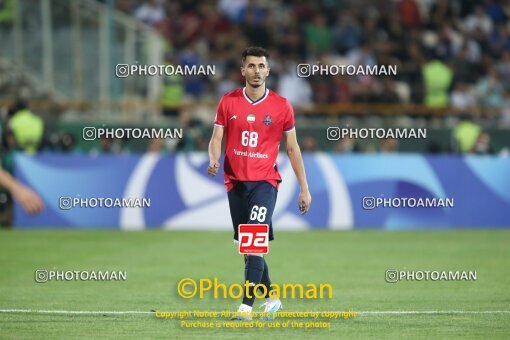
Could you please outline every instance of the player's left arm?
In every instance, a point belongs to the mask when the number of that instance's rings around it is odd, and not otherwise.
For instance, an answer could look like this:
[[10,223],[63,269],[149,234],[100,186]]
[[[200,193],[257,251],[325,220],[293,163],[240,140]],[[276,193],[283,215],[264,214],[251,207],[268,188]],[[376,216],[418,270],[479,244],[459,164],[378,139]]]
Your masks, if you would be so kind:
[[302,214],[304,214],[309,210],[311,203],[311,195],[309,191],[304,165],[300,148],[298,143],[295,129],[285,132],[286,151],[299,184],[301,188],[301,191],[298,198],[298,202],[299,208]]

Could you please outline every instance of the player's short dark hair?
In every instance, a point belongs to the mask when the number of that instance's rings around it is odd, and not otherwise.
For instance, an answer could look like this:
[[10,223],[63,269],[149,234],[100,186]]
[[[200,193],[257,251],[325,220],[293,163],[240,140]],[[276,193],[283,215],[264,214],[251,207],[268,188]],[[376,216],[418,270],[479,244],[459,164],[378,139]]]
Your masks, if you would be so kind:
[[244,66],[244,64],[247,56],[266,57],[267,60],[269,58],[269,54],[267,50],[261,47],[250,46],[252,47],[248,47],[243,51],[242,56],[242,62]]

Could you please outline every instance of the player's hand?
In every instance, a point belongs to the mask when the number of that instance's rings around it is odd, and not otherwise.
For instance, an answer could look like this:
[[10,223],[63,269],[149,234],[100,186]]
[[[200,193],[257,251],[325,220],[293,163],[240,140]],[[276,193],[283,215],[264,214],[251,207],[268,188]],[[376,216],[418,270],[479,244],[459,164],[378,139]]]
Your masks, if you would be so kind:
[[24,186],[18,186],[12,191],[13,197],[22,207],[28,214],[35,214],[41,212],[44,207],[44,205],[40,197],[35,192]]
[[219,162],[215,161],[210,161],[210,162],[209,166],[207,170],[209,175],[211,176],[215,176],[218,172],[220,166]]
[[305,191],[301,191],[298,198],[298,203],[301,214],[304,214],[309,210],[311,203],[312,200],[310,192],[307,190]]

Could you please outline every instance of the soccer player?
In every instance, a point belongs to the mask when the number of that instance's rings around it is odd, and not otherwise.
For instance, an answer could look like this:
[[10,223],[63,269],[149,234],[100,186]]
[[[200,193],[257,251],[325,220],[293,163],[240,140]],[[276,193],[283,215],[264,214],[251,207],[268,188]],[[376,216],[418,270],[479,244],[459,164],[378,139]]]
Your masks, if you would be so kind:
[[[298,199],[298,207],[302,215],[310,209],[311,199],[300,149],[297,141],[293,109],[288,101],[273,91],[266,88],[265,82],[270,70],[268,63],[269,52],[260,47],[249,47],[243,50],[241,72],[246,81],[244,87],[225,94],[220,101],[214,123],[214,127],[209,147],[209,159],[208,174],[214,176],[219,171],[222,141],[225,136],[224,181],[227,189],[230,210],[234,231],[234,242],[238,242],[238,224],[269,224],[269,241],[273,240],[272,216],[276,202],[278,186],[282,180],[276,163],[281,139],[285,140],[287,153],[301,190]],[[262,255],[246,255],[245,260],[245,279],[250,283],[251,289],[244,297],[237,314],[236,319],[251,320],[251,312],[255,298],[252,286],[259,284],[265,285],[267,293],[264,312],[274,313],[281,308],[281,301],[277,298],[270,298],[270,280],[268,266]]]

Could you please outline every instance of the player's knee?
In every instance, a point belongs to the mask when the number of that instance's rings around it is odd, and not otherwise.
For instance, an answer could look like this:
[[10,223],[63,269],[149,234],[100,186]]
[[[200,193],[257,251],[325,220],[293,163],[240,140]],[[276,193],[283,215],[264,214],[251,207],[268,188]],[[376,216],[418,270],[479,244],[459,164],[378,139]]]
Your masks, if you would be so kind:
[[[263,254],[244,254],[245,263],[246,261],[248,256],[258,256],[263,257]],[[239,245],[239,241],[234,239],[233,242],[236,247],[236,250]]]

